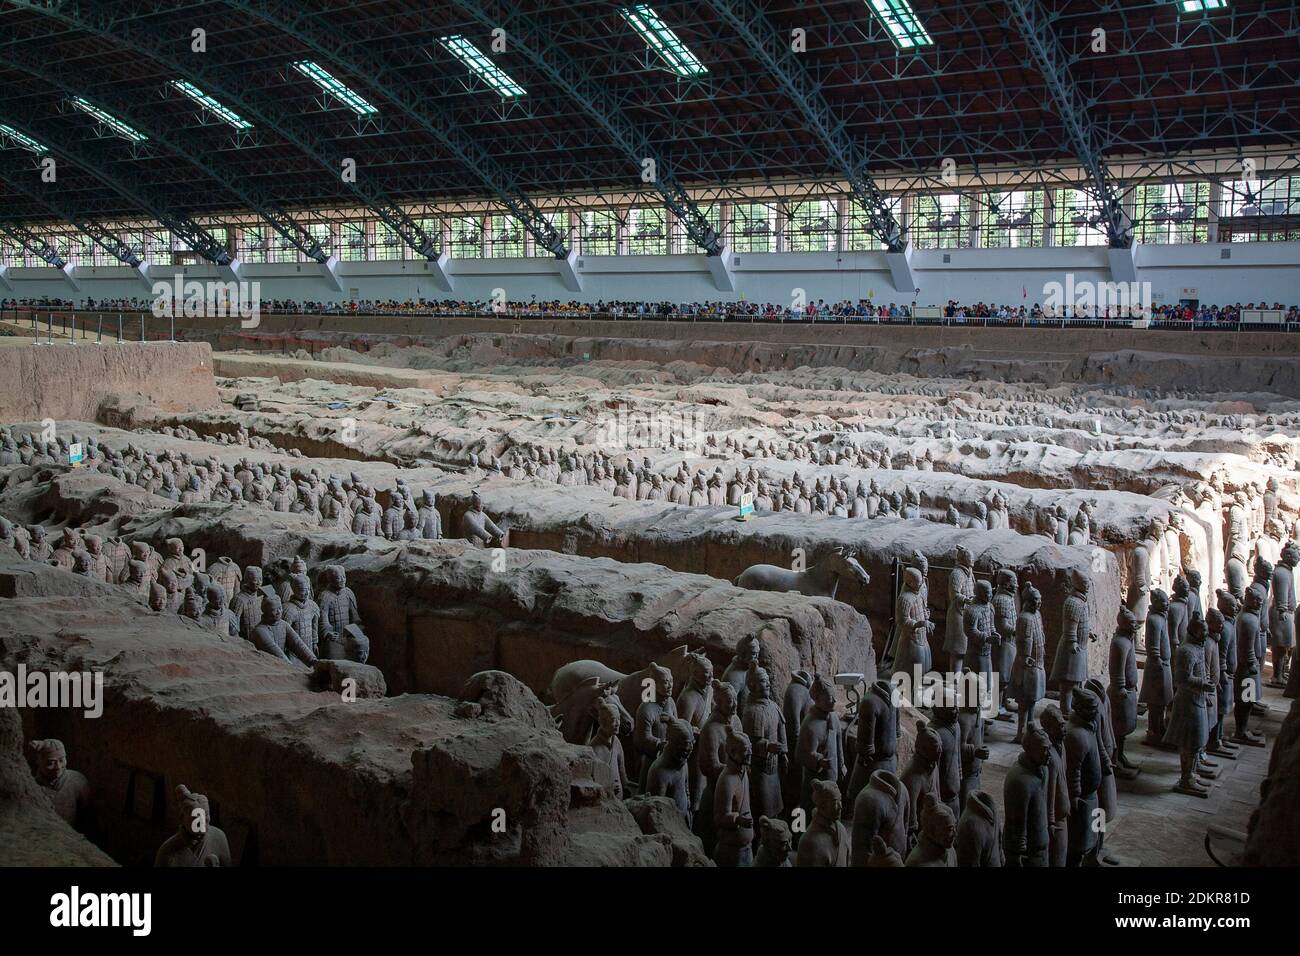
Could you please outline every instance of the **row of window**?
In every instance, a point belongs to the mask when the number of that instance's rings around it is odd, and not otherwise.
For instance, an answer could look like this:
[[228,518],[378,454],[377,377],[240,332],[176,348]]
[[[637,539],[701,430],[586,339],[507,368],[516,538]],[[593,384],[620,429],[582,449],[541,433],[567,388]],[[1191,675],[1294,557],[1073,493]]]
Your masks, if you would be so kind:
[[[1073,189],[1029,189],[987,193],[916,194],[892,200],[894,216],[907,221],[912,242],[918,249],[1073,247],[1107,244],[1101,214],[1086,193]],[[1217,206],[1217,241],[1300,241],[1300,175],[1265,183],[1223,183],[1213,204],[1210,182],[1147,184],[1136,187],[1133,206],[1135,240],[1148,245],[1210,242],[1212,205]],[[825,198],[784,204],[753,202],[704,205],[701,212],[735,252],[814,252],[879,250],[884,247],[868,230],[865,215],[847,199]],[[554,213],[548,219],[582,255],[660,255],[694,251],[683,229],[661,206]],[[504,215],[417,219],[421,230],[455,259],[516,258],[549,253],[534,248],[520,222]],[[319,246],[346,261],[394,261],[418,258],[407,243],[383,221],[310,222],[305,227]],[[268,225],[229,228],[237,257],[248,263],[296,263],[308,258]],[[194,255],[167,231],[135,229],[121,236],[134,251],[150,261],[185,261]],[[64,234],[46,236],[66,260],[77,265],[115,265],[118,261],[85,236]],[[11,240],[0,239],[0,264],[39,265],[40,261]]]

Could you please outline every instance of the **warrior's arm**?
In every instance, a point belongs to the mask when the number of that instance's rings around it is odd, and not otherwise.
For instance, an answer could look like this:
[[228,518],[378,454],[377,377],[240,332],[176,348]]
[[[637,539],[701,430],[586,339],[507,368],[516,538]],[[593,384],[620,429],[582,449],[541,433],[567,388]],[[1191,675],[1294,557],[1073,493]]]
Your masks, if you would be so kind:
[[250,636],[251,642],[260,650],[288,663],[288,658],[282,650],[271,637],[269,629],[259,626],[253,630]]
[[286,623],[286,647],[292,654],[309,667],[314,667],[317,661],[316,657],[300,637],[292,626]]
[[1065,743],[1066,757],[1065,761],[1067,790],[1071,803],[1082,795],[1082,766],[1085,755],[1083,744],[1076,742],[1075,736],[1071,735],[1066,738]]
[[1008,862],[1015,860],[1024,855],[1027,847],[1027,826],[1029,797],[1027,787],[1009,780],[1004,787],[1004,847]]
[[874,741],[875,736],[876,714],[873,707],[860,707],[857,725],[857,750],[859,758],[862,762],[869,762],[874,759],[875,748]]
[[814,735],[812,722],[806,720],[800,731],[795,756],[796,762],[809,771],[815,773],[820,770],[820,762],[825,756],[818,748],[818,744]]
[[653,719],[644,705],[638,709],[634,727],[633,742],[638,752],[652,758],[658,754],[659,740],[653,732]]

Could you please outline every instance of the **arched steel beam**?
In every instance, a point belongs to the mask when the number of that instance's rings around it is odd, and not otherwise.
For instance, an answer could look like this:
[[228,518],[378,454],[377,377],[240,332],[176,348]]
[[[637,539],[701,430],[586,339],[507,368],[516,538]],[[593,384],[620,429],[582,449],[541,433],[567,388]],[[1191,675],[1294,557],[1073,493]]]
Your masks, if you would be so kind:
[[6,118],[6,122],[49,148],[56,156],[92,175],[153,217],[206,260],[220,266],[231,266],[233,258],[224,243],[191,218],[176,213],[146,185],[110,171],[111,157],[101,154],[90,143],[77,144],[32,117],[15,112],[14,100],[0,95],[0,111]]
[[837,118],[820,92],[817,84],[792,49],[789,37],[781,35],[755,0],[706,0],[720,20],[741,36],[772,79],[797,108],[809,133],[813,135],[831,160],[836,173],[844,177],[853,196],[867,217],[865,226],[894,253],[905,253],[908,245],[907,239],[890,206],[888,198],[869,175],[866,162],[845,130],[845,124]]
[[[593,120],[631,161],[631,168],[640,173],[646,160],[653,164],[655,176],[651,184],[660,195],[666,208],[682,222],[690,239],[710,256],[721,256],[725,242],[674,176],[667,160],[632,123],[608,88],[589,79],[587,70],[557,43],[550,32],[516,4],[500,4],[470,0],[458,0],[457,5],[472,16],[488,32],[500,27],[510,39],[510,48],[523,54]],[[428,9],[427,5],[399,4],[411,16],[420,16]]]
[[344,37],[321,21],[319,12],[285,0],[223,0],[229,7],[254,16],[283,33],[290,36],[339,69],[358,78],[434,137],[485,185],[534,238],[539,246],[561,260],[570,254],[563,234],[552,225],[547,217],[515,183],[514,179],[473,134],[462,128],[450,111],[419,91],[378,54],[369,51],[380,48],[362,33],[363,24],[356,24],[357,32]]
[[[250,209],[268,221],[276,231],[307,257],[320,264],[326,263],[330,256],[307,229],[278,207],[273,200],[254,187],[242,184],[238,179],[222,169],[200,150],[192,148],[155,121],[147,119],[125,98],[96,90],[93,94],[96,105],[106,109],[168,150],[188,162],[235,196]],[[29,74],[52,86],[61,88],[70,95],[85,94],[87,85],[85,76],[56,66],[46,58],[21,47],[11,48],[5,52],[4,65]]]
[[7,166],[0,170],[4,175],[5,185],[14,189],[47,208],[61,219],[69,223],[120,262],[137,269],[143,262],[111,228],[92,217],[83,215],[50,194],[37,189],[22,180],[11,167]]
[[1103,217],[1109,244],[1112,249],[1131,249],[1134,238],[1133,224],[1123,207],[1122,193],[1109,177],[1103,156],[1104,144],[1098,128],[1090,118],[1086,104],[1070,75],[1067,58],[1052,30],[1048,14],[1038,0],[1005,0],[1006,6],[1021,34],[1035,66],[1045,82],[1073,152],[1086,172],[1090,185],[1088,190],[1093,196]]
[[31,253],[55,268],[62,269],[67,265],[66,261],[60,256],[55,248],[25,225],[20,223],[0,219],[0,231],[19,243]]
[[[306,121],[285,111],[271,94],[249,87],[234,88],[229,85],[229,74],[199,56],[181,57],[174,52],[175,45],[134,21],[139,11],[120,4],[78,0],[6,0],[13,5],[44,14],[64,23],[130,48],[173,71],[177,78],[191,79],[203,88],[206,93],[276,132],[332,176],[337,176],[346,189],[356,194],[364,206],[380,218],[414,251],[430,260],[438,258],[437,240],[432,238],[397,204],[358,174],[355,183],[342,175],[346,157],[339,153]],[[15,41],[0,47],[0,58],[7,56]],[[188,42],[188,33],[173,40]]]

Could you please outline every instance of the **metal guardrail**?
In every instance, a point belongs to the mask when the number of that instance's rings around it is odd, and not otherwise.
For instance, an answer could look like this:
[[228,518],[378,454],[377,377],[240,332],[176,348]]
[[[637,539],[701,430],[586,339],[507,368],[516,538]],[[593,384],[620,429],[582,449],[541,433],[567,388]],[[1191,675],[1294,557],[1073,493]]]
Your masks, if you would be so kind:
[[11,320],[0,310],[0,321],[7,321],[23,331],[30,331],[36,345],[55,344],[56,340],[75,344],[83,342],[101,345],[153,341],[177,342],[174,320],[170,321],[166,335],[148,329],[146,319],[149,313],[96,313],[93,320],[79,310],[62,312],[48,311],[42,315],[35,311],[25,314],[19,310]]

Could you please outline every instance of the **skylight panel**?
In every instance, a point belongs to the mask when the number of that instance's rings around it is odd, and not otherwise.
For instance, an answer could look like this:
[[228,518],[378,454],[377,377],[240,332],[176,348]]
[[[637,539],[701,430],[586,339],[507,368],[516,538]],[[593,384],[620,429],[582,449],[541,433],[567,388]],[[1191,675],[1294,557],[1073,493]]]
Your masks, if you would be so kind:
[[514,98],[526,95],[526,90],[510,76],[495,64],[463,35],[453,35],[440,38],[439,42],[476,76],[504,98]]
[[314,61],[304,60],[292,63],[293,68],[313,81],[321,90],[338,100],[359,116],[371,115],[378,112],[377,108]]
[[0,123],[0,138],[7,139],[18,147],[37,154],[47,153],[49,148],[11,127]]
[[185,80],[172,80],[171,85],[190,99],[209,111],[223,121],[237,130],[246,130],[252,128],[253,124],[226,107],[193,84]]
[[867,0],[868,5],[890,34],[896,45],[903,49],[932,45],[933,40],[920,22],[908,0]]
[[688,78],[702,76],[709,70],[686,46],[677,35],[648,4],[637,4],[620,10],[622,16],[644,41],[651,50],[661,57],[671,72],[681,77]]
[[1172,0],[1178,5],[1180,12],[1191,13],[1210,12],[1216,10],[1227,9],[1229,0]]
[[148,137],[116,118],[81,97],[73,97],[72,104],[77,108],[95,119],[118,136],[131,142],[136,143],[147,141]]

